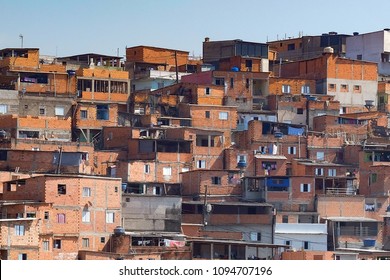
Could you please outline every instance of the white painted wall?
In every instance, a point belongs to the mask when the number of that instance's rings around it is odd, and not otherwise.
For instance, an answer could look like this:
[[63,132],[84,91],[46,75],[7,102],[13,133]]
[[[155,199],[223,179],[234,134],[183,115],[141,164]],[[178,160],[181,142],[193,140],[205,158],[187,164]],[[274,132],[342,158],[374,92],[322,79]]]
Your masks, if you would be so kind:
[[[365,105],[365,100],[373,100],[375,105],[377,102],[377,95],[378,85],[377,81],[350,80],[338,79],[327,79],[327,84],[336,84],[336,92],[329,92],[326,94],[335,96],[335,100],[340,102],[340,107],[344,107],[363,106]],[[361,85],[361,93],[354,93],[353,90],[354,85]],[[348,92],[340,92],[341,87],[342,83],[348,85]]]
[[362,55],[362,60],[374,62],[378,63],[378,73],[384,75],[390,75],[390,62],[381,62],[381,53],[386,52],[390,52],[390,31],[385,30],[381,30],[375,32],[367,33],[349,37],[346,38],[346,58],[357,59],[357,55]]
[[326,224],[317,224],[295,223],[277,223],[275,227],[275,244],[280,245],[286,245],[286,241],[290,241],[290,246],[294,249],[299,250],[303,249],[305,241],[309,242],[309,246],[307,250],[320,251],[327,251],[327,228]]

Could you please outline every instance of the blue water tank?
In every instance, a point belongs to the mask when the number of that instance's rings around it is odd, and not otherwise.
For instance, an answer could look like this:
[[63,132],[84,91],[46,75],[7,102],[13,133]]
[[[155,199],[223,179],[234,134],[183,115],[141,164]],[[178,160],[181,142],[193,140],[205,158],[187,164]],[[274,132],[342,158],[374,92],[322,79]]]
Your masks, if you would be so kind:
[[231,68],[231,71],[235,72],[239,72],[239,68],[235,66]]
[[283,133],[281,132],[275,132],[274,135],[274,137],[279,139],[282,138],[283,138]]
[[248,167],[247,166],[247,165],[246,161],[242,160],[241,160],[237,163],[237,167],[241,169]]
[[73,70],[67,70],[68,75],[73,76],[75,75],[75,71]]
[[363,246],[366,247],[375,247],[376,240],[374,239],[364,239],[363,242]]

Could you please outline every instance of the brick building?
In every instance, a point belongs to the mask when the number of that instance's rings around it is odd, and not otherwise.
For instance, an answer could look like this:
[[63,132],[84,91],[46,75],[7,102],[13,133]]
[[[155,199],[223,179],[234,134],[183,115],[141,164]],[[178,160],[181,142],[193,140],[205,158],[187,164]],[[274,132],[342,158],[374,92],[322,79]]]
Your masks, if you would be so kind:
[[78,259],[78,250],[85,249],[96,251],[102,250],[106,246],[110,235],[116,226],[121,224],[121,179],[89,176],[83,176],[51,175],[47,174],[28,178],[4,182],[3,197],[1,205],[2,216],[1,225],[2,245],[1,243],[2,259]]

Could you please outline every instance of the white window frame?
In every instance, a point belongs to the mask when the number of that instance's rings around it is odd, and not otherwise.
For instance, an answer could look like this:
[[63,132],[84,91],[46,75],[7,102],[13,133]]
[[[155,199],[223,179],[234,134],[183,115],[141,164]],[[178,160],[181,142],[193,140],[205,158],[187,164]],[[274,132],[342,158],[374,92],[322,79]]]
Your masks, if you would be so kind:
[[88,209],[84,209],[82,212],[82,222],[87,223],[89,223],[91,220],[91,213]]
[[[301,183],[300,186],[300,191],[303,192],[310,192],[311,190],[311,184],[309,183]],[[305,186],[307,189],[307,191],[305,191]]]
[[61,106],[55,106],[55,116],[65,116],[65,107]]
[[205,95],[210,95],[212,91],[212,89],[208,87],[206,87],[205,90]]
[[85,197],[91,197],[91,188],[89,187],[83,187],[83,189],[82,196]]
[[7,114],[8,110],[8,105],[6,104],[0,104],[0,114]]
[[315,168],[315,175],[318,176],[324,176],[324,169],[322,168]]
[[295,148],[298,148],[294,146],[290,146],[289,148],[288,146],[288,154],[296,155],[296,151],[297,149]]
[[188,172],[190,170],[189,167],[183,167],[181,170],[181,172]]
[[310,86],[308,85],[302,85],[301,89],[301,93],[304,94],[310,94]]
[[89,238],[82,238],[82,247],[85,248],[89,248],[90,242],[89,243]]
[[48,240],[43,240],[42,243],[42,250],[45,251],[50,251],[50,241]]
[[172,168],[170,167],[163,167],[163,176],[171,176],[172,174]]
[[247,161],[247,155],[238,155],[237,158],[237,163],[240,162],[241,158],[242,160],[242,161],[246,163]]
[[325,160],[325,153],[322,151],[317,151],[316,154],[316,159],[319,160],[323,160],[321,161]]
[[219,112],[219,119],[222,120],[228,120],[228,112]]
[[336,176],[337,172],[335,168],[331,169],[328,169],[328,175],[329,177],[333,177],[337,176],[337,174]]
[[204,160],[198,160],[197,163],[197,168],[202,169],[206,168],[206,161]]
[[15,235],[18,236],[24,236],[25,234],[25,226],[23,225],[18,224],[16,225],[15,226]]
[[282,85],[282,93],[291,93],[291,86],[289,85]]
[[250,241],[261,241],[261,232],[250,232]]
[[145,174],[149,174],[150,172],[150,165],[149,164],[145,164],[144,167],[144,172]]
[[106,214],[106,222],[107,224],[111,224],[115,222],[115,212],[109,211],[107,211]]

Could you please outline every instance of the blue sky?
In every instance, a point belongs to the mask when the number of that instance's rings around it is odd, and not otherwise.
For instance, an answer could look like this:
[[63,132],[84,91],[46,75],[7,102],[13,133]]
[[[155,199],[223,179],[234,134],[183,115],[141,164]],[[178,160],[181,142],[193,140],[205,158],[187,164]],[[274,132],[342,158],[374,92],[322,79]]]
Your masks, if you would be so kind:
[[197,56],[202,55],[202,43],[205,37],[215,40],[239,39],[262,43],[286,37],[297,37],[301,33],[305,35],[318,35],[332,31],[349,35],[354,32],[367,33],[390,27],[390,0],[384,0],[324,0],[320,1],[312,0],[244,0],[240,1],[224,0],[22,0],[0,0],[0,49],[22,46],[19,34],[23,34],[23,47],[39,48],[41,54],[50,55],[65,56],[91,52],[112,55],[124,55],[126,46],[147,45],[188,51]]

